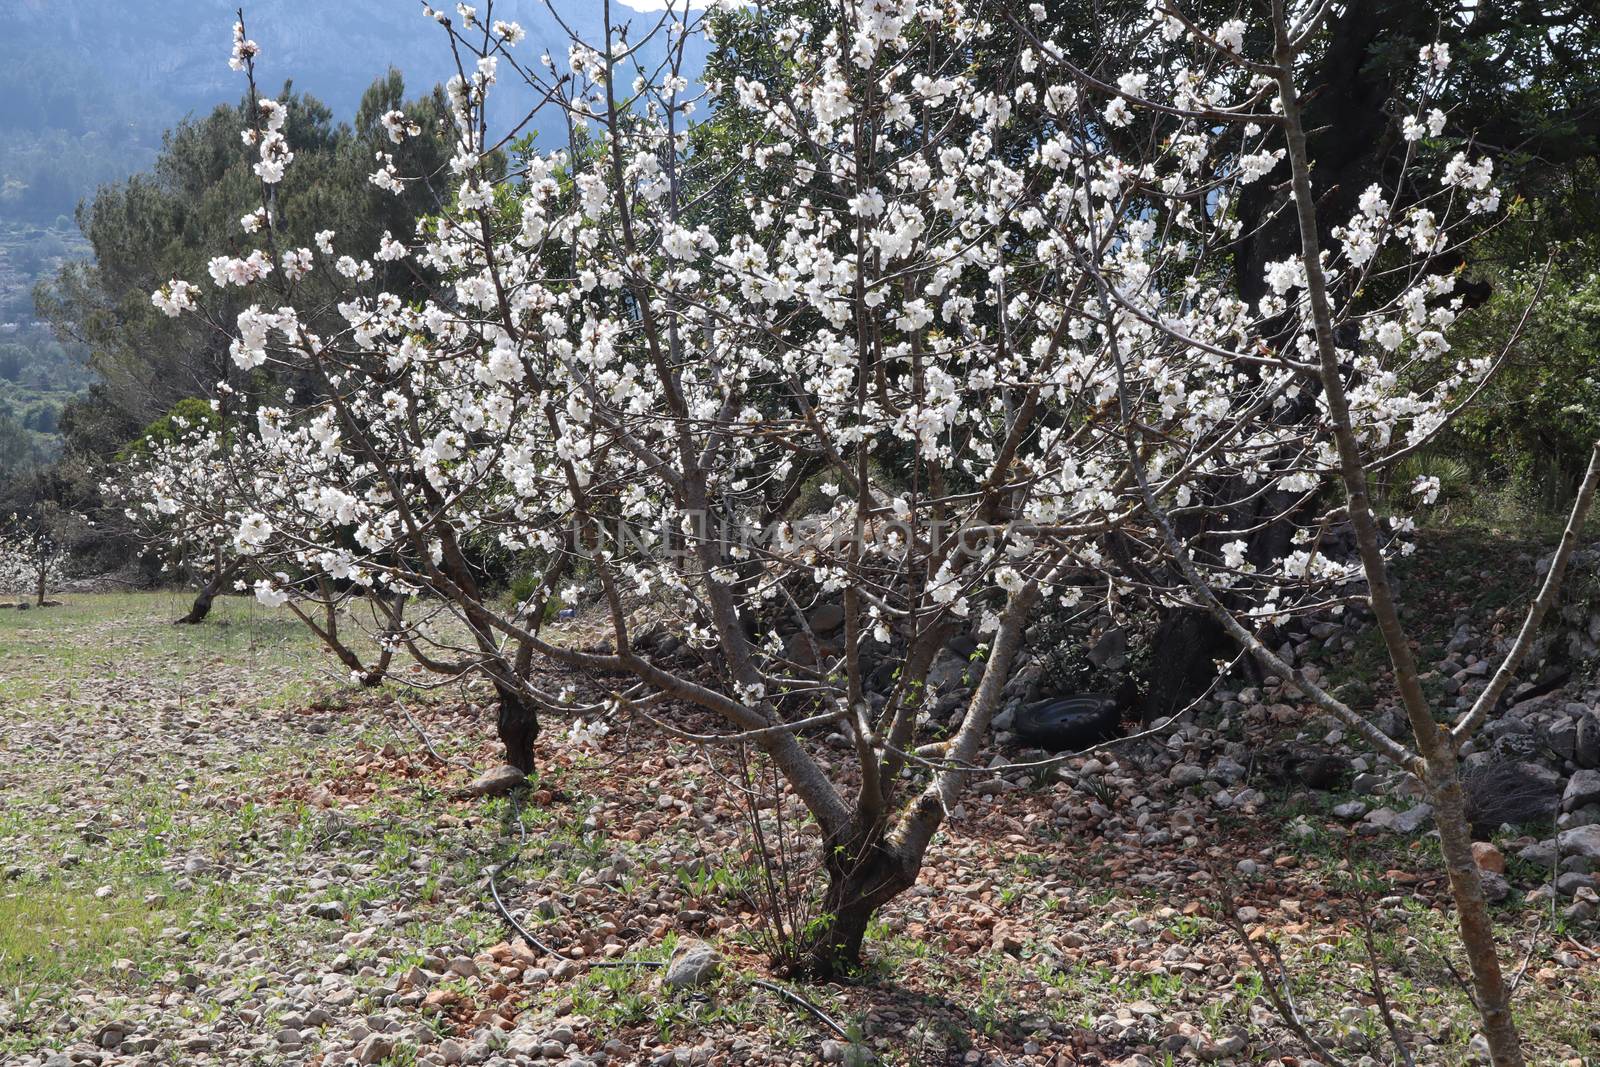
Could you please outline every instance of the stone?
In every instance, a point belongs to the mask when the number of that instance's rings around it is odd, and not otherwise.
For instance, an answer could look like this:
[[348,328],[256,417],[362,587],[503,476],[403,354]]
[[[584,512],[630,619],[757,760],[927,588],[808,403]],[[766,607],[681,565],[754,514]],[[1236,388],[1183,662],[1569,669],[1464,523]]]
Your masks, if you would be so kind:
[[128,1023],[118,1021],[104,1024],[94,1031],[93,1038],[94,1044],[101,1048],[108,1049],[114,1049],[121,1045],[128,1034],[134,1028]]
[[1237,1056],[1244,1051],[1247,1046],[1247,1039],[1241,1034],[1235,1033],[1215,1042],[1202,1042],[1197,1049],[1198,1054],[1203,1061],[1213,1061]]
[[[1600,861],[1600,825],[1592,824],[1565,830],[1556,837],[1556,846],[1561,855],[1574,855],[1586,857],[1595,861]],[[1552,857],[1545,865],[1554,861]]]
[[1600,712],[1591,710],[1578,720],[1574,738],[1574,752],[1571,758],[1580,768],[1591,769],[1600,768]]
[[1545,733],[1545,743],[1556,756],[1563,760],[1570,760],[1575,758],[1577,734],[1579,720],[1567,718],[1559,718],[1547,727]]
[[1472,847],[1472,853],[1475,861],[1480,870],[1501,874],[1505,873],[1506,863],[1503,854],[1492,843],[1482,842],[1473,842]]
[[1562,811],[1572,812],[1591,804],[1600,802],[1600,770],[1586,769],[1576,772],[1568,782],[1562,797]]
[[1506,878],[1501,874],[1488,870],[1480,870],[1480,879],[1482,890],[1486,900],[1490,903],[1498,903],[1506,899],[1510,894],[1510,885]]
[[819,606],[811,611],[807,618],[807,622],[813,632],[819,635],[830,634],[844,625],[845,619],[845,612],[841,605],[829,603]]
[[505,1047],[507,1052],[519,1056],[537,1058],[544,1056],[544,1042],[540,1036],[529,1030],[519,1030],[511,1035]]
[[1179,788],[1184,788],[1198,784],[1206,779],[1207,775],[1205,769],[1191,763],[1179,763],[1169,771],[1169,779],[1173,785]]
[[494,797],[507,795],[526,782],[526,773],[510,765],[501,765],[486,772],[475,779],[461,791],[464,795],[475,797]]
[[1365,801],[1354,800],[1337,805],[1332,810],[1332,814],[1337,818],[1348,821],[1352,821],[1362,818],[1368,810]]
[[1426,804],[1419,804],[1403,811],[1386,808],[1380,808],[1368,813],[1366,817],[1366,822],[1380,829],[1402,834],[1409,834],[1417,832],[1431,819],[1432,807]]
[[456,991],[451,989],[440,989],[431,991],[424,997],[419,1010],[425,1015],[432,1015],[443,1011],[460,998],[460,994]]
[[1105,670],[1118,670],[1127,663],[1126,654],[1128,643],[1126,629],[1120,626],[1114,626],[1107,629],[1091,648],[1086,657],[1095,668]]
[[1235,760],[1224,757],[1217,760],[1213,767],[1212,772],[1217,779],[1225,782],[1236,783],[1244,780],[1248,772],[1246,768]]
[[848,1067],[861,1067],[876,1062],[872,1053],[862,1046],[843,1041],[830,1039],[823,1042],[821,1048],[822,1062],[844,1064]]
[[1367,795],[1372,795],[1380,792],[1385,784],[1382,776],[1369,772],[1364,772],[1356,775],[1351,784],[1352,790],[1358,794]]
[[344,917],[343,905],[336,901],[324,901],[311,903],[306,910],[308,914],[314,917],[332,921],[341,921]]
[[395,1043],[391,1038],[380,1034],[370,1034],[357,1045],[353,1053],[356,1062],[364,1067],[381,1061],[394,1053]]
[[941,649],[927,675],[926,684],[929,689],[942,692],[947,691],[962,684],[970,666],[969,661],[953,654],[945,649]]
[[663,978],[664,985],[677,990],[699,987],[712,981],[720,969],[721,957],[714,948],[703,942],[690,940],[681,945],[675,954]]
[[1566,872],[1558,876],[1555,883],[1557,892],[1564,896],[1576,896],[1580,890],[1586,889],[1593,890],[1595,885],[1593,877],[1588,874],[1576,872]]

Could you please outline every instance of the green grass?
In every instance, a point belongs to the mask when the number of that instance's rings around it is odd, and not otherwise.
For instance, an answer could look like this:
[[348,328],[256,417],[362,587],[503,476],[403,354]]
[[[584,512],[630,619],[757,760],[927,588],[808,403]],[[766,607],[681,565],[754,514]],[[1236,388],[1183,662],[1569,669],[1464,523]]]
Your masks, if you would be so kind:
[[[173,906],[167,897],[159,905],[121,891],[101,900],[87,887],[58,880],[13,885],[0,892],[0,986],[20,1030],[37,1022],[38,1010],[55,1002],[54,992],[80,983],[113,988],[129,979],[129,971],[136,968],[152,934],[171,918]],[[120,961],[128,961],[121,969],[115,966]]]
[[[752,869],[732,851],[710,851],[691,820],[643,843],[621,837],[601,759],[550,762],[538,783],[563,797],[558,804],[517,808],[502,798],[448,810],[438,784],[379,775],[373,799],[326,812],[270,790],[281,783],[330,784],[355,772],[357,743],[417,748],[406,727],[372,714],[294,619],[240,597],[223,599],[213,620],[197,628],[169,624],[188,604],[184,594],[67,595],[64,607],[0,615],[0,726],[38,719],[81,730],[87,717],[224,709],[234,718],[261,707],[295,723],[294,709],[321,698],[317,715],[337,725],[327,736],[265,734],[259,747],[196,768],[181,746],[133,775],[88,753],[57,753],[54,769],[21,764],[0,807],[0,839],[28,873],[22,881],[0,882],[0,978],[17,1025],[0,1021],[0,1058],[63,1040],[50,1030],[82,987],[130,1005],[150,995],[152,977],[244,943],[262,948],[261,966],[304,958],[305,946],[337,939],[346,926],[303,913],[310,900],[338,900],[356,925],[377,900],[413,913],[392,935],[406,947],[386,962],[376,943],[345,950],[356,963],[403,968],[444,944],[473,953],[506,938],[503,924],[478,900],[486,868],[521,850],[500,886],[520,901],[556,897],[565,913],[525,920],[534,933],[556,939],[657,896],[723,917],[740,912]],[[1262,1035],[1250,1017],[1263,983],[1249,966],[1210,962],[1202,975],[1153,966],[1170,947],[1222,962],[1240,958],[1233,934],[1213,917],[1174,910],[1211,892],[1197,883],[1181,901],[1112,870],[1105,841],[1071,840],[1041,821],[1023,846],[942,835],[934,856],[971,848],[992,890],[985,905],[1020,934],[1021,954],[951,951],[962,926],[937,920],[949,902],[907,895],[873,924],[868,967],[855,986],[806,989],[836,1020],[864,1025],[880,1005],[914,1013],[922,1026],[908,1047],[879,1049],[884,1064],[925,1064],[1028,1034],[1042,1021],[1083,1027],[1135,1000],[1147,1000],[1220,1036],[1237,1027]],[[1223,815],[1214,845],[1222,873],[1258,847],[1297,858],[1293,871],[1266,870],[1240,894],[1269,912],[1283,896],[1305,898],[1305,932],[1279,937],[1302,1009],[1332,1033],[1360,1042],[1378,1035],[1371,1011],[1349,1011],[1356,998],[1326,977],[1362,984],[1366,949],[1357,931],[1314,907],[1344,893],[1345,838],[1327,812],[1344,794],[1275,793],[1259,816]],[[728,960],[723,977],[705,996],[661,997],[652,970],[592,970],[524,992],[529,1019],[576,1013],[594,1018],[596,1032],[647,1030],[670,1042],[690,1042],[709,1025],[741,1030],[800,1061],[815,1051],[816,1031],[747,979],[763,973],[749,930],[711,935]],[[1356,874],[1377,883],[1369,898],[1403,897],[1378,918],[1378,942],[1397,1009],[1427,1024],[1450,1063],[1471,1036],[1472,1011],[1443,961],[1462,969],[1449,910],[1424,907],[1383,877],[1388,869],[1436,873],[1437,847],[1428,839],[1362,838],[1353,856]],[[1591,969],[1561,970],[1559,986],[1528,976],[1516,1006],[1536,1062],[1557,1062],[1556,1049],[1600,1058],[1600,1041],[1585,1013],[1600,997],[1600,978]],[[244,878],[172,874],[191,855],[282,873],[287,885],[306,872],[332,875],[325,890],[291,889],[269,902]],[[1519,960],[1544,912],[1516,895],[1495,912],[1508,958]],[[696,779],[695,749],[662,743],[682,767],[670,783],[678,796],[716,788],[714,778]],[[631,944],[627,958],[664,958],[674,943],[670,929],[658,942]],[[592,875],[620,854],[633,866],[617,883],[598,885]],[[1128,959],[1134,918],[1150,923],[1141,959]],[[1350,677],[1374,669],[1370,650],[1356,649]],[[1302,816],[1317,832],[1293,841],[1283,831]],[[223,1010],[200,996],[189,1007],[198,1021]],[[1532,970],[1542,967],[1555,940],[1547,928]],[[1080,937],[1081,950],[1056,954],[1068,930]],[[434,735],[446,750],[482,739]],[[461,818],[448,832],[438,825],[446,809]],[[62,869],[58,859],[71,851],[86,862]],[[590,814],[607,814],[599,829],[583,828]],[[242,967],[229,978],[248,985],[253,971]]]

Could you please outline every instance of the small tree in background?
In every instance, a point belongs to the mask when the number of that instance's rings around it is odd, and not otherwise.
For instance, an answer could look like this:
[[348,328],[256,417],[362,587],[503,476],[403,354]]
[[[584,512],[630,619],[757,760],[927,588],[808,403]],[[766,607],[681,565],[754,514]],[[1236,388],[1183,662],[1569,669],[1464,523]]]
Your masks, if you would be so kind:
[[19,606],[25,606],[30,596],[34,605],[41,607],[47,605],[49,592],[64,581],[68,553],[67,538],[76,519],[53,502],[45,501],[27,514],[13,514],[0,529],[0,590],[24,597]]

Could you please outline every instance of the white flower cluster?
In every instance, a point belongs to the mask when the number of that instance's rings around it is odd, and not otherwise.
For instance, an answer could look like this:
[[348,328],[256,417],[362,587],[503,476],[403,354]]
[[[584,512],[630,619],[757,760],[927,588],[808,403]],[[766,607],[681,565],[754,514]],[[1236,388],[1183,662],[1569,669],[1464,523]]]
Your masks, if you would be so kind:
[[[737,78],[716,93],[716,113],[749,138],[719,200],[734,207],[711,219],[691,206],[693,95],[676,71],[638,81],[629,111],[606,105],[625,56],[574,42],[566,72],[534,87],[558,95],[586,129],[587,151],[530,153],[515,180],[498,181],[483,162],[483,100],[501,76],[494,50],[518,43],[521,28],[495,22],[483,55],[448,87],[457,127],[455,200],[410,235],[335,257],[332,230],[314,241],[327,269],[354,284],[374,280],[377,264],[409,261],[446,282],[426,301],[363,288],[343,296],[335,329],[310,330],[286,288],[314,267],[312,250],[284,251],[278,276],[264,250],[210,261],[212,280],[262,294],[234,323],[233,361],[248,370],[273,358],[314,390],[154,450],[125,490],[136,514],[248,559],[262,602],[277,603],[328,583],[449,603],[477,629],[466,653],[509,670],[504,641],[560,657],[529,625],[547,594],[507,610],[479,592],[481,545],[555,570],[582,569],[608,604],[643,598],[676,615],[688,639],[730,650],[711,706],[761,709],[796,688],[836,698],[845,690],[817,662],[822,646],[788,638],[770,619],[848,588],[861,604],[860,641],[907,642],[969,620],[996,628],[1006,604],[1037,590],[1052,604],[1105,595],[1145,595],[1165,556],[1142,488],[1178,516],[1274,494],[1309,496],[1325,485],[1336,460],[1306,374],[1318,364],[1306,265],[1298,255],[1265,265],[1262,298],[1245,301],[1224,260],[1239,233],[1242,191],[1285,168],[1286,149],[1271,81],[1221,77],[1166,20],[1154,21],[1142,64],[1109,84],[1080,81],[1061,62],[1048,10],[1033,8],[1017,84],[993,84],[951,58],[990,49],[1002,30],[957,0],[849,0],[848,33],[793,17],[777,30],[790,68],[782,85]],[[1407,175],[1407,200],[1373,186],[1324,255],[1357,433],[1370,462],[1438,430],[1458,392],[1486,369],[1454,360],[1447,336],[1462,307],[1451,277],[1425,268],[1472,218],[1495,207],[1491,168],[1460,155],[1437,178]],[[1275,559],[1247,560],[1244,540],[1228,533],[1195,553],[1215,584],[1254,594],[1269,619],[1352,583],[1352,563],[1307,542]],[[294,154],[268,145],[284,113],[262,103],[262,181],[277,181]],[[195,286],[175,279],[151,297],[167,315],[194,311]],[[1252,38],[1236,20],[1202,37],[1237,59]],[[1382,297],[1358,296],[1379,261],[1395,264]],[[1149,122],[1124,156],[1106,131]],[[381,120],[397,144],[415,128],[394,111]],[[406,180],[386,154],[374,181],[388,188]],[[584,727],[571,740],[596,745],[604,727]]]

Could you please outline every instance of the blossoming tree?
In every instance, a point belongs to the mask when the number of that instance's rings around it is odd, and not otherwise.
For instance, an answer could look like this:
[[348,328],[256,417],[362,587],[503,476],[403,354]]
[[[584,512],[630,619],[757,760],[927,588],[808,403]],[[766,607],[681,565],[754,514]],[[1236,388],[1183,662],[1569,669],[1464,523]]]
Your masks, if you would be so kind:
[[[413,594],[455,617],[453,631],[395,623],[392,637],[429,670],[488,675],[500,693],[508,759],[528,769],[538,713],[650,716],[678,734],[761,747],[814,818],[822,840],[825,923],[798,936],[797,968],[824,977],[854,965],[872,913],[907,887],[980,756],[1029,621],[1040,612],[1107,598],[1186,598],[1215,604],[1248,639],[1261,622],[1349,597],[1362,566],[1323,549],[1331,513],[1286,558],[1246,560],[1234,539],[1183,542],[1182,516],[1272,491],[1311,498],[1343,469],[1387,462],[1431,433],[1490,367],[1453,363],[1444,333],[1460,308],[1434,263],[1456,218],[1494,210],[1488,169],[1462,155],[1431,199],[1398,215],[1378,188],[1344,221],[1338,293],[1380,292],[1328,324],[1312,292],[1329,289],[1317,253],[1270,267],[1271,297],[1253,307],[1229,293],[1220,263],[1238,236],[1232,204],[1297,153],[1295,64],[1330,5],[1281,20],[1272,61],[1245,58],[1246,23],[1201,28],[1161,10],[1121,33],[1094,70],[1074,66],[1054,43],[1045,6],[990,13],[952,0],[850,0],[826,18],[756,11],[788,61],[780,75],[690,87],[682,61],[694,20],[677,15],[531,60],[518,27],[466,6],[440,13],[455,57],[456,193],[435,218],[375,249],[277,247],[268,210],[252,252],[212,262],[213,286],[252,286],[262,301],[227,323],[241,368],[276,360],[316,385],[258,410],[217,455],[234,464],[237,503],[194,502],[228,530],[269,602],[333,587]],[[981,643],[970,702],[949,737],[929,730],[930,668],[951,637],[968,631]],[[533,148],[490,134],[483,100],[502,80],[520,82],[566,130],[565,146]],[[343,330],[313,333],[294,304],[296,282],[315,269],[347,279]],[[543,623],[555,598],[591,601],[611,640],[581,650],[551,638]],[[448,281],[431,301],[408,303],[371,287],[372,260],[415,261]],[[515,605],[489,596],[486,545],[540,570],[537,592]],[[265,106],[255,128],[264,197],[288,164]],[[205,314],[206,287],[177,278],[153,297],[170,314]],[[610,692],[589,704],[542,680],[550,668],[587,673]],[[1018,52],[1004,78],[974,79],[972,57],[1005,46]],[[689,665],[649,635],[665,621],[705,653]],[[1403,542],[1358,524],[1363,564]],[[812,743],[822,723],[848,738],[843,762]],[[724,723],[714,736],[672,722],[692,708]],[[239,26],[233,59],[252,79],[257,50]],[[514,151],[507,181],[495,182],[486,158]],[[380,186],[409,180],[380,160]],[[1302,226],[1319,222],[1295,185]]]
[[[1455,289],[1461,247],[1499,206],[1490,161],[1462,148],[1436,169],[1419,165],[1419,141],[1444,134],[1448,120],[1435,98],[1451,56],[1441,45],[1423,47],[1410,112],[1400,115],[1395,186],[1366,188],[1353,218],[1331,221],[1319,216],[1297,78],[1304,49],[1336,11],[1329,3],[1289,9],[1274,0],[1258,54],[1246,47],[1247,24],[1237,20],[1209,30],[1190,21],[1176,5],[1155,4],[1164,39],[1185,42],[1216,69],[1201,77],[1179,66],[1177,80],[1159,86],[1139,72],[1119,78],[1103,115],[1112,126],[1127,126],[1142,112],[1195,112],[1198,92],[1210,98],[1200,126],[1266,140],[1265,148],[1239,158],[1245,178],[1285,175],[1301,253],[1266,267],[1267,296],[1253,309],[1203,285],[1204,263],[1188,262],[1186,286],[1149,285],[1149,272],[1130,278],[1114,268],[1091,267],[1104,315],[1135,318],[1149,329],[1111,335],[1123,428],[1145,512],[1167,556],[1169,586],[1155,590],[1170,603],[1192,603],[1212,612],[1241,646],[1388,758],[1415,774],[1432,804],[1490,1058],[1498,1065],[1524,1062],[1477,867],[1457,763],[1460,748],[1494,710],[1520,666],[1555,595],[1600,481],[1600,441],[1574,501],[1566,530],[1518,634],[1485,689],[1455,721],[1441,727],[1426,697],[1387,571],[1391,550],[1409,551],[1410,518],[1375,515],[1367,477],[1422,447],[1472,398],[1496,368],[1495,360],[1454,358],[1448,338],[1464,306]],[[1151,424],[1137,415],[1138,387],[1125,374],[1164,352],[1186,352],[1201,364],[1220,358],[1237,369],[1240,341],[1270,356],[1248,391],[1264,401],[1255,411],[1184,429],[1194,447],[1211,451],[1213,480],[1200,497],[1166,491],[1159,467],[1143,458],[1173,433],[1172,422]],[[1392,739],[1269,647],[1262,635],[1289,610],[1340,610],[1353,599],[1372,608],[1414,736],[1410,745]],[[1249,499],[1270,490],[1286,495],[1277,521],[1296,524],[1293,550],[1273,558],[1252,558],[1247,549],[1248,524],[1190,534],[1183,519],[1197,508],[1238,516]],[[1205,241],[1208,227],[1186,218],[1201,187],[1168,179],[1151,186],[1151,214],[1172,226],[1152,247],[1168,254]],[[1251,323],[1227,352],[1192,326],[1194,316],[1220,313]],[[1144,166],[1151,177],[1184,170],[1184,137],[1178,132],[1151,146]],[[1215,104],[1209,87],[1228,82],[1246,85],[1248,114]],[[1421,478],[1412,489],[1424,506],[1438,493],[1438,479]],[[1342,506],[1327,506],[1329,483],[1340,491]]]
[[64,580],[67,549],[64,539],[67,516],[52,503],[46,502],[36,513],[14,514],[0,528],[0,592],[31,598],[36,606],[43,607],[48,603],[48,592]]

